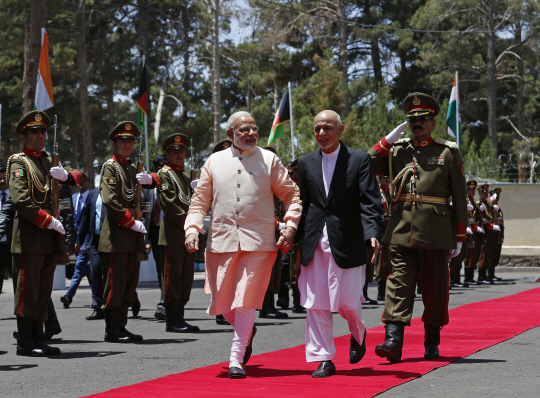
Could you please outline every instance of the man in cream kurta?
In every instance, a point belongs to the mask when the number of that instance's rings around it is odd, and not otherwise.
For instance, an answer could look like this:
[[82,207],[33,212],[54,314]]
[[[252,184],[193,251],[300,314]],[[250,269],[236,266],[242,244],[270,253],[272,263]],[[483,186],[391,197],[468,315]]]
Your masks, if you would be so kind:
[[[212,315],[222,314],[234,328],[234,335],[230,358],[229,377],[234,378],[245,377],[245,372],[242,367],[251,356],[251,342],[257,330],[254,326],[255,310],[261,308],[278,248],[285,252],[292,248],[293,240],[302,211],[298,188],[289,177],[287,171],[274,153],[257,147],[258,129],[252,116],[246,112],[238,112],[230,117],[227,123],[227,134],[234,144],[231,148],[212,154],[204,165],[185,222],[186,246],[190,252],[198,249],[198,232],[203,231],[203,222],[210,206],[212,216],[206,251],[206,271],[205,292],[212,295],[208,313]],[[273,193],[285,204],[286,213],[284,220],[287,225],[276,245]]]

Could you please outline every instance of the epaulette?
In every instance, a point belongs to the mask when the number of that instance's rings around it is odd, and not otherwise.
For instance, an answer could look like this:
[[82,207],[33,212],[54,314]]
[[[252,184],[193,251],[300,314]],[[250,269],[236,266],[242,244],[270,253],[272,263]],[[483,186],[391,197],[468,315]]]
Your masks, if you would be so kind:
[[456,142],[448,141],[444,139],[440,138],[435,138],[434,141],[435,142],[439,144],[444,145],[452,149],[458,149],[458,146]]
[[412,141],[411,140],[410,138],[401,138],[401,139],[397,141],[394,145],[401,144],[408,144]]
[[159,171],[159,172],[163,172],[165,173],[169,171],[170,170],[171,170],[170,166],[166,165],[162,167]]

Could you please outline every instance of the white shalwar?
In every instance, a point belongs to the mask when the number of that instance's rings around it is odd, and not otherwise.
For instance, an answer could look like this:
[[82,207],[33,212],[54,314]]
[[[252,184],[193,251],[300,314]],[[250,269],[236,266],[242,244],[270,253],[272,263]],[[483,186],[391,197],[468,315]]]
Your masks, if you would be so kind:
[[[305,307],[307,312],[306,323],[306,362],[314,362],[334,359],[336,352],[332,336],[333,322],[332,312],[338,312],[348,323],[350,332],[359,344],[363,344],[365,328],[362,318],[362,310],[361,303],[365,301],[362,292],[365,280],[365,265],[348,269],[342,269],[336,263],[332,255],[326,225],[312,259],[308,266],[302,268],[299,278],[298,284],[301,295],[301,305]],[[330,154],[322,153],[322,166],[324,185],[327,196],[328,194],[340,148]]]

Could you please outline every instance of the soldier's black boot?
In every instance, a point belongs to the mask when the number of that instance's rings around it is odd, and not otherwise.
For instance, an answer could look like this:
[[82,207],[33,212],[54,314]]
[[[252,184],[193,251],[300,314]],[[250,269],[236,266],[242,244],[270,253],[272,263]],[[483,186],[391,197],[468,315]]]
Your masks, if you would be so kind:
[[368,289],[368,283],[366,282],[363,288],[363,295],[366,301],[365,304],[377,304],[379,303],[375,300],[369,298],[368,295],[367,291]]
[[134,293],[134,302],[131,308],[132,308],[132,313],[133,317],[137,317],[139,313],[141,308],[141,304],[136,291]]
[[384,281],[379,281],[378,284],[378,289],[377,300],[382,301],[383,301],[384,304],[385,298],[386,282]]
[[278,311],[275,307],[274,302],[274,294],[268,291],[267,291],[265,295],[262,308],[259,313],[259,318],[279,319],[288,318],[288,314],[283,312]]
[[154,317],[159,320],[166,320],[167,315],[166,313],[165,304],[162,298],[159,303],[158,302],[154,316]]
[[298,288],[299,287],[292,287],[293,305],[292,312],[295,313],[306,313],[306,309],[300,304],[300,292]]
[[20,356],[43,357],[48,355],[41,349],[36,346],[33,340],[32,335],[32,327],[33,323],[32,319],[24,318],[20,316],[17,316],[17,327],[18,333],[16,354]]
[[126,329],[128,313],[128,309],[130,309],[126,306],[122,306],[120,310],[120,325],[119,323],[120,328],[119,329],[120,333],[131,338],[133,342],[138,342],[143,341],[143,336],[141,335],[134,334],[130,332]]
[[485,269],[479,269],[478,274],[478,283],[481,284],[492,284],[495,282],[487,280],[486,271]]
[[402,351],[404,335],[404,331],[405,323],[401,322],[387,322],[386,326],[385,339],[385,343],[377,345],[375,349],[375,352],[379,357],[384,358],[393,363],[397,363],[401,362]]
[[119,310],[104,310],[105,324],[106,324],[104,341],[115,343],[131,343],[132,339],[120,332],[119,327],[120,317]]
[[487,274],[487,279],[492,285],[496,279],[497,281],[497,278],[495,278],[495,269],[494,267],[490,267],[487,271],[488,275]]
[[439,359],[439,349],[438,347],[440,343],[440,333],[441,327],[429,325],[430,324],[424,324],[425,333],[424,340],[425,351],[424,358],[429,359]]
[[183,333],[189,333],[198,332],[200,329],[196,326],[188,324],[184,319],[184,309],[182,305],[176,302],[166,304],[167,317],[166,324],[166,332]]
[[43,332],[43,322],[33,322],[32,329],[32,336],[36,347],[43,351],[47,355],[60,355],[61,353],[60,349],[56,347],[52,347],[46,344],[45,341],[46,336]]
[[45,340],[51,340],[53,336],[58,334],[62,332],[53,303],[52,298],[50,298],[48,305],[48,319],[44,324],[45,332],[44,330]]

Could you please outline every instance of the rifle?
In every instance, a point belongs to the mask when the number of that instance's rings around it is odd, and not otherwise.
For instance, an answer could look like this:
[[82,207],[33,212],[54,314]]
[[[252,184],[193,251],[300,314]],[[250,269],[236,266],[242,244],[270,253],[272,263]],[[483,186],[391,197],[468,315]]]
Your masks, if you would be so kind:
[[[69,258],[67,255],[64,236],[57,232],[54,232],[53,236],[53,251],[56,256],[56,264],[65,264],[69,263]],[[59,215],[59,180],[53,178],[51,184],[51,205],[50,212],[51,216],[61,221],[61,217]],[[56,168],[59,164],[59,157],[57,137],[57,115],[54,115],[54,123],[52,127],[54,130],[52,157],[52,166]]]
[[[137,233],[137,237],[136,254],[137,260],[144,261],[148,260],[148,256],[146,250],[145,242],[143,234]],[[134,216],[135,220],[140,221],[142,218],[141,213],[142,191],[142,185],[137,183],[135,194],[135,212]],[[140,143],[139,154],[137,165],[137,174],[142,172],[143,168],[143,147],[144,137],[142,131],[143,130],[139,130],[139,139]]]

